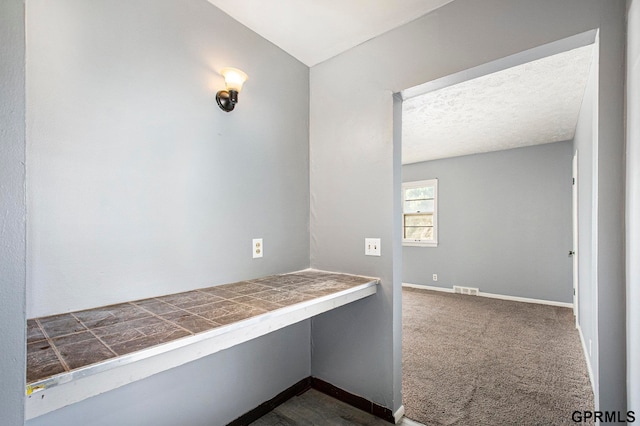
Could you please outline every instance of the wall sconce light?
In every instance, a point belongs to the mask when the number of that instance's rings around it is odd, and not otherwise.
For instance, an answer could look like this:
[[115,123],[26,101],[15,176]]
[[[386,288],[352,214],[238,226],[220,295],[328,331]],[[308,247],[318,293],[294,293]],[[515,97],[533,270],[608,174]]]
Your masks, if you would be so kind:
[[232,111],[238,101],[238,94],[241,90],[244,82],[249,78],[243,71],[233,68],[224,68],[220,71],[225,80],[226,90],[219,90],[216,95],[216,100],[220,108],[225,111],[228,112]]

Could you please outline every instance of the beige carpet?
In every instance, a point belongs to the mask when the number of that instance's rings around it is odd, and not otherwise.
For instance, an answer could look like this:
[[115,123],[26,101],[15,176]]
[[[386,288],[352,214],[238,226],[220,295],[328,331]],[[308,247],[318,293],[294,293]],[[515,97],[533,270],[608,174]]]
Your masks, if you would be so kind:
[[575,410],[593,410],[593,396],[580,341],[571,309],[407,288],[403,288],[403,401],[408,418],[429,425],[546,425],[575,424],[571,417]]

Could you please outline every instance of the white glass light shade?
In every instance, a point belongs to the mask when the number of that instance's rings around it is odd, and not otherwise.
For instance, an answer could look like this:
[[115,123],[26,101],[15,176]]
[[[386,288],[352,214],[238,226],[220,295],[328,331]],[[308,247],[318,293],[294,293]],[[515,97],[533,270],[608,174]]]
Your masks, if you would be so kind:
[[221,71],[222,76],[225,78],[225,82],[227,90],[234,90],[240,92],[244,83],[249,77],[242,71],[234,68],[223,68]]

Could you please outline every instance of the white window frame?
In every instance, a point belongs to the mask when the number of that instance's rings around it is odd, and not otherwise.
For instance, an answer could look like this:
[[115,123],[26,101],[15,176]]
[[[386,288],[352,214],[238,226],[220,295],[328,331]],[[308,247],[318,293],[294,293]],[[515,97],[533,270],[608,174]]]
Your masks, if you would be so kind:
[[[438,178],[435,179],[423,180],[419,181],[405,182],[402,185],[402,229],[403,241],[402,239],[403,246],[426,247],[438,247]],[[405,202],[405,193],[407,189],[416,188],[427,186],[434,186],[434,200],[433,223],[433,240],[426,240],[406,239],[404,238],[405,218],[404,206]]]

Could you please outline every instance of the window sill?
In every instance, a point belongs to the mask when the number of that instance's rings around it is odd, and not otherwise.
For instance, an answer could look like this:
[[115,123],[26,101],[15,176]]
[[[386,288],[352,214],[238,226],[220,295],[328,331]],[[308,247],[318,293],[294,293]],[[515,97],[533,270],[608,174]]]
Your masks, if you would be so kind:
[[435,242],[417,242],[403,241],[402,245],[406,247],[437,247],[439,243]]

